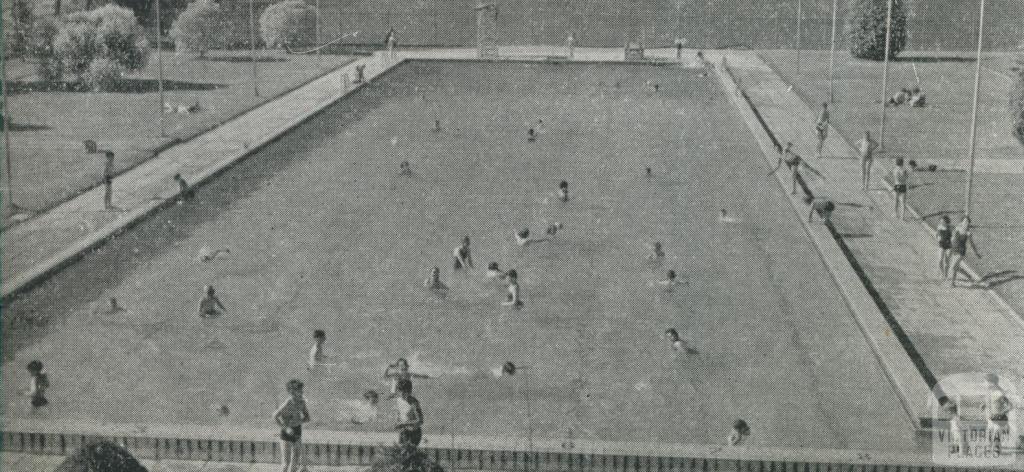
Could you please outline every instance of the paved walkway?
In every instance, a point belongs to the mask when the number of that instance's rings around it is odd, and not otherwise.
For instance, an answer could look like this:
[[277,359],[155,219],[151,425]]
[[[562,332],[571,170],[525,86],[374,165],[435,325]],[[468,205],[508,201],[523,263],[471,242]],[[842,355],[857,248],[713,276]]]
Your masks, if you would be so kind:
[[[140,460],[139,462],[151,472],[278,472],[282,468],[277,464],[251,464],[220,462],[168,460]],[[2,452],[0,456],[0,470],[7,472],[51,472],[66,459],[62,456],[50,455],[42,455]],[[324,466],[309,467],[310,472],[356,472],[368,469],[361,466],[331,467]]]
[[[824,179],[807,178],[814,194],[832,199],[838,206],[834,216],[835,225],[892,314],[906,333],[929,370],[938,379],[955,373],[985,371],[1024,378],[1024,321],[994,291],[977,288],[950,288],[937,273],[937,246],[930,230],[914,214],[904,222],[894,218],[892,194],[882,177],[890,171],[891,163],[884,160],[877,161],[873,189],[863,193],[859,188],[859,162],[853,149],[833,129],[822,159],[809,158],[810,164],[824,174]],[[816,115],[789,86],[753,53],[730,53],[730,64],[752,101],[780,141],[792,141],[797,152],[812,157],[816,138],[813,131]]]

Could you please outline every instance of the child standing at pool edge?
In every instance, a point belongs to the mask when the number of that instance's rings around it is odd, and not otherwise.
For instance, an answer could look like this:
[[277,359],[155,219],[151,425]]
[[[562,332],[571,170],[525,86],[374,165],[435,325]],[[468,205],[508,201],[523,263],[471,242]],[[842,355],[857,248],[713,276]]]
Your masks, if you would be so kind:
[[306,470],[302,463],[302,424],[311,420],[303,394],[303,383],[297,379],[287,381],[286,388],[289,396],[275,412],[273,417],[275,421],[281,428],[282,472],[297,472],[301,470]]

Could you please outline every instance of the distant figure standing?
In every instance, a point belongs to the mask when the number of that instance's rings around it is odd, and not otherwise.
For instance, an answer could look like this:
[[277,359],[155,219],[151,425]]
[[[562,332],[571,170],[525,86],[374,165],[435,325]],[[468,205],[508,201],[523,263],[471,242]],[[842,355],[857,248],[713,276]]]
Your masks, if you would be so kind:
[[862,189],[866,191],[869,190],[870,180],[874,154],[875,150],[879,147],[879,143],[872,139],[869,131],[865,130],[862,138],[857,144],[861,167]]
[[114,210],[115,208],[112,203],[112,183],[114,176],[113,162],[115,155],[112,151],[105,151],[105,161],[103,173],[104,193],[103,201],[105,210]]
[[955,229],[952,236],[952,256],[949,271],[950,287],[956,287],[956,281],[960,266],[967,253],[967,247],[970,246],[976,256],[981,260],[982,257],[973,239],[973,234],[971,230],[971,225],[970,218],[965,216],[961,222]]
[[797,193],[798,181],[800,177],[799,171],[801,167],[805,168],[820,177],[823,177],[822,174],[812,167],[800,156],[793,151],[791,142],[787,142],[786,146],[781,152],[776,167],[768,174],[771,175],[780,169],[783,163],[791,170],[792,184],[791,194],[795,195]]
[[506,301],[502,303],[502,305],[514,308],[521,308],[524,304],[521,298],[520,287],[518,281],[518,275],[516,270],[512,269],[506,273],[506,277],[508,284]]
[[398,413],[398,421],[394,428],[399,431],[399,444],[406,446],[418,447],[422,439],[423,414],[419,401],[411,394],[412,386],[411,381],[405,380],[400,380],[397,385],[397,388],[399,396],[396,400],[396,406]]
[[316,329],[313,334],[314,343],[310,351],[308,362],[308,366],[309,370],[312,370],[318,366],[325,365],[326,357],[323,347],[326,337],[324,330]]
[[936,230],[936,234],[940,250],[939,261],[939,270],[944,280],[948,277],[949,264],[952,253],[952,236],[953,230],[950,219],[948,215],[943,215]]
[[830,115],[828,107],[828,103],[822,103],[822,108],[818,116],[815,128],[817,137],[816,158],[821,158],[825,141],[827,140],[830,123]]
[[567,56],[570,60],[574,58],[574,36],[570,33],[567,38],[566,41]]
[[895,166],[892,171],[893,188],[895,195],[895,204],[894,213],[901,221],[905,219],[907,203],[907,195],[908,189],[909,173],[905,167],[903,158],[897,158],[895,162]]
[[304,383],[297,379],[287,381],[286,388],[289,396],[274,413],[273,419],[281,428],[280,434],[283,472],[287,472],[305,470],[302,463],[302,425],[311,420],[303,394]]
[[385,42],[385,46],[388,53],[388,57],[393,60],[395,58],[397,45],[396,32],[392,27],[388,33]]
[[676,57],[677,61],[681,61],[682,57],[683,48],[686,41],[678,37],[676,37],[674,41],[674,46],[676,50]]
[[463,239],[462,243],[454,249],[453,253],[454,261],[453,265],[455,270],[458,270],[466,268],[473,268],[473,262],[470,247],[470,238],[467,234]]
[[356,76],[354,83],[358,84],[364,82],[365,78],[365,70],[366,64],[360,64],[355,66]]
[[45,395],[46,391],[49,387],[49,383],[47,374],[43,372],[44,366],[42,362],[37,360],[31,360],[26,367],[31,377],[28,390],[25,395],[30,397],[30,404],[34,410],[45,406],[49,403]]

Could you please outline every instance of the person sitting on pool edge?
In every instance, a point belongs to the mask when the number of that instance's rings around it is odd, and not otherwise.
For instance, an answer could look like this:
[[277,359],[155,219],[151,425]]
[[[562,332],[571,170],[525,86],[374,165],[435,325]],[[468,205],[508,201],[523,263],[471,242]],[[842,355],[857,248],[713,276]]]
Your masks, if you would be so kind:
[[804,202],[810,206],[810,210],[808,218],[808,223],[811,223],[816,212],[821,218],[822,222],[826,224],[830,222],[831,215],[837,206],[829,199],[813,197],[809,195],[804,197]]

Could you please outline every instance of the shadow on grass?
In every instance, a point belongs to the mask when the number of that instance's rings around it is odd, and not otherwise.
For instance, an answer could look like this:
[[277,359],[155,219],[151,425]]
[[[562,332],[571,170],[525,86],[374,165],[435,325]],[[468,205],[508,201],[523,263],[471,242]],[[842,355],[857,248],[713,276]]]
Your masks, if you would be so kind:
[[945,57],[937,56],[901,56],[894,59],[897,62],[924,63],[972,63],[976,61],[973,57],[949,56]]
[[[251,57],[241,56],[206,56],[202,57],[196,57],[195,60],[199,61],[216,62],[239,63],[247,63],[254,62]],[[271,63],[286,62],[289,60],[285,58],[267,56],[257,57],[255,62],[260,63]]]
[[[90,88],[73,84],[63,83],[53,83],[41,81],[18,81],[9,83],[8,94],[16,94],[36,92],[56,92],[83,93],[94,92]],[[154,79],[123,79],[117,85],[115,90],[110,90],[102,93],[154,93],[159,90],[158,81]],[[188,82],[169,80],[163,80],[164,91],[209,91],[228,86],[226,84]]]
[[[43,125],[33,124],[11,123],[8,131],[16,132],[25,131],[43,131],[51,129],[49,126]],[[1,125],[0,129],[2,129]]]

